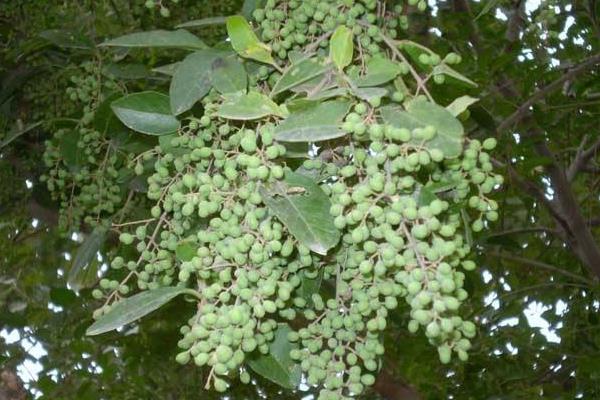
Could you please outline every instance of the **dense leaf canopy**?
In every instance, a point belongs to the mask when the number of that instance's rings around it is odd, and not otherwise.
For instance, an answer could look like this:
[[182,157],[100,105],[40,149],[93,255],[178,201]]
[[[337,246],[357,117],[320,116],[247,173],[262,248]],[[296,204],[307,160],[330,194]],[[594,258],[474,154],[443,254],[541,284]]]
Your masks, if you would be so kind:
[[[479,201],[499,206],[481,220],[462,203],[449,211],[461,217],[456,223],[478,269],[465,268],[461,283],[467,293],[458,314],[478,327],[467,356],[443,364],[445,346],[407,328],[415,319],[410,302],[402,300],[387,313],[385,330],[374,328],[386,351],[375,368],[377,379],[359,398],[412,399],[467,399],[600,398],[600,177],[600,20],[600,4],[591,0],[456,0],[377,2],[381,17],[401,8],[397,39],[379,33],[367,18],[359,21],[375,40],[362,42],[351,28],[337,24],[313,41],[294,36],[303,53],[281,46],[260,23],[267,1],[149,0],[85,0],[57,4],[47,1],[10,1],[0,3],[0,367],[0,400],[21,398],[64,399],[202,399],[317,398],[320,388],[310,382],[292,355],[298,355],[303,345],[288,341],[289,333],[305,325],[303,318],[281,318],[270,328],[271,340],[248,357],[239,379],[252,379],[252,385],[232,381],[225,394],[206,389],[207,381],[219,386],[211,368],[184,364],[181,325],[190,320],[210,287],[175,285],[189,280],[189,271],[159,282],[141,279],[137,285],[120,285],[121,280],[135,274],[138,236],[155,241],[161,226],[180,222],[168,220],[168,211],[150,208],[165,197],[153,177],[164,173],[155,159],[157,147],[177,158],[189,150],[180,138],[212,127],[203,112],[239,128],[275,122],[272,132],[274,159],[286,158],[289,169],[252,191],[281,224],[275,226],[316,259],[347,245],[348,236],[328,210],[334,197],[325,184],[346,172],[302,164],[307,156],[333,165],[348,156],[342,152],[349,114],[365,104],[383,124],[415,132],[435,127],[433,138],[409,137],[406,143],[432,155],[439,150],[448,164],[491,136],[498,142],[487,160],[504,179]],[[339,288],[335,273],[324,267],[299,274],[295,291],[311,307]],[[430,179],[420,174],[413,197],[419,207],[461,190],[453,179]],[[180,236],[171,250],[178,265],[191,265],[198,252],[198,238]],[[247,132],[236,151],[254,153],[257,139]],[[298,1],[276,1],[280,12]],[[180,177],[175,165],[163,178]],[[374,56],[372,44],[388,49]],[[200,221],[190,229],[209,232]],[[141,220],[149,234],[134,229]],[[353,124],[352,138],[362,133]]]

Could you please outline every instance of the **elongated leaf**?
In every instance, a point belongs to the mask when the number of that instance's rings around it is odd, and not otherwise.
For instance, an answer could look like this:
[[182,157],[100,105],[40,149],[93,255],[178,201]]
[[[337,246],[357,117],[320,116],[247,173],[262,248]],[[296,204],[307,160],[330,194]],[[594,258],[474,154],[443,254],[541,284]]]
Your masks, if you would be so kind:
[[348,94],[348,89],[344,88],[334,88],[326,90],[320,91],[308,97],[307,98],[311,100],[324,100],[336,97],[340,97],[344,96]]
[[271,95],[272,96],[290,89],[313,78],[318,77],[327,71],[328,67],[321,65],[317,61],[310,59],[305,59],[292,66],[281,76],[273,88]]
[[176,28],[185,28],[202,27],[215,25],[226,24],[226,17],[220,16],[211,17],[193,20],[177,25]]
[[458,98],[453,101],[450,105],[446,106],[446,108],[449,112],[455,116],[457,116],[464,112],[471,105],[478,101],[480,99],[465,95]]
[[345,26],[340,25],[333,34],[330,41],[330,58],[340,71],[352,62],[353,54],[354,50],[353,45],[353,31]]
[[92,49],[94,46],[92,42],[86,37],[76,32],[60,29],[53,29],[40,32],[39,36],[47,40],[58,47],[75,49],[88,50]]
[[269,208],[283,223],[299,242],[306,246],[314,252],[323,255],[327,254],[328,250],[336,245],[340,238],[340,234],[333,222],[333,218],[329,212],[331,204],[328,197],[312,179],[302,175],[287,171],[283,182],[276,182],[269,188],[261,188],[260,192],[264,202]]
[[60,153],[64,162],[70,170],[75,171],[79,168],[83,157],[83,153],[78,146],[78,142],[80,138],[80,133],[76,130],[66,131],[60,138],[59,141],[59,145]]
[[226,22],[227,30],[233,48],[240,56],[269,64],[274,64],[274,61],[271,55],[271,49],[265,44],[260,41],[254,32],[246,19],[242,16],[237,15],[235,16],[228,17]]
[[466,84],[473,87],[479,86],[474,82],[447,65],[445,64],[440,64],[435,66],[433,70],[433,74],[443,74],[451,78],[456,81]]
[[301,378],[301,370],[299,364],[290,358],[290,351],[294,349],[298,348],[298,344],[289,342],[287,338],[292,329],[286,324],[280,323],[274,333],[274,339],[269,345],[269,352],[264,355],[262,354],[247,360],[247,363],[253,371],[286,389],[294,389],[300,384]]
[[248,19],[251,19],[253,14],[254,10],[258,8],[262,8],[264,6],[265,0],[244,0],[242,7],[242,12],[241,10],[242,15]]
[[18,127],[16,131],[9,132],[6,136],[3,141],[0,142],[0,149],[4,148],[5,147],[13,141],[22,135],[36,128],[42,124],[42,121],[35,123],[26,126],[19,129]]
[[435,193],[426,186],[419,185],[417,189],[414,194],[416,198],[418,206],[428,206],[432,202],[438,198]]
[[390,81],[400,74],[400,65],[384,57],[376,56],[371,59],[367,64],[367,75],[353,79],[357,87],[365,87],[378,86]]
[[171,76],[173,76],[181,64],[183,62],[177,62],[169,64],[168,64],[157,67],[152,69],[152,72],[154,72]]
[[283,116],[283,112],[278,105],[266,96],[258,92],[250,92],[246,94],[231,95],[221,104],[216,114],[223,118],[237,120],[251,120],[265,117],[270,115]]
[[[117,145],[121,144],[131,133],[124,124],[123,125],[112,110],[112,102],[122,97],[122,93],[116,92],[105,97],[105,98],[99,105],[94,113],[93,126],[95,129],[101,133],[107,133],[112,138],[116,139]],[[140,137],[136,133],[135,137]]]
[[484,5],[484,6],[480,12],[475,18],[475,22],[476,21],[483,16],[488,13],[499,4],[501,0],[487,0]]
[[347,113],[350,106],[350,102],[345,100],[331,100],[323,103],[315,103],[311,106],[301,111],[293,112],[280,124],[276,127],[275,131],[276,139],[280,141],[291,142],[312,142],[332,139],[343,136],[346,134],[340,127],[341,121]]
[[114,305],[108,313],[104,315],[94,323],[87,329],[86,334],[90,336],[101,334],[118,328],[124,325],[135,321],[157,309],[171,300],[178,295],[189,291],[190,289],[179,287],[165,287],[142,292],[125,299]]
[[319,292],[322,282],[324,269],[320,269],[316,272],[316,276],[312,277],[307,276],[307,272],[305,269],[301,276],[301,282],[298,288],[298,295],[306,300],[308,304],[313,304],[312,295]]
[[210,75],[213,87],[222,94],[227,94],[239,92],[245,92],[248,84],[247,77],[247,73],[242,63],[241,64],[234,53],[230,53],[216,58],[211,65],[211,73]]
[[170,104],[170,110],[174,115],[178,115],[188,110],[208,93],[211,87],[211,66],[214,61],[222,52],[211,49],[207,49],[192,53],[186,57],[176,70],[171,81],[169,92]]
[[360,87],[353,91],[356,96],[363,100],[368,101],[385,96],[387,93],[387,89],[378,87],[366,87],[360,88]]
[[179,122],[172,114],[170,108],[169,97],[163,94],[151,91],[147,91],[128,95],[117,100],[112,103],[111,107],[119,119],[129,128],[139,132],[151,135],[162,135],[175,132],[179,127]]
[[420,54],[432,55],[432,51],[428,48],[416,42],[409,40],[402,40],[398,43],[400,43],[401,47],[409,56],[415,64],[424,69],[429,71],[432,68],[428,65],[423,64],[420,60]]
[[201,49],[207,48],[206,44],[196,36],[185,30],[180,29],[175,31],[159,30],[132,33],[101,43],[100,46],[127,47],[142,47],[165,48]]
[[109,75],[120,79],[133,80],[147,78],[150,74],[148,68],[143,64],[120,64],[112,63],[105,66],[103,70],[104,73]]
[[[447,158],[451,158],[458,157],[462,152],[464,136],[464,130],[462,125],[449,111],[442,107],[424,100],[416,100],[408,103],[406,112],[391,106],[383,107],[381,111],[384,120],[388,123],[394,126],[411,130],[424,127],[430,125],[435,127],[437,131],[436,135],[430,140],[422,144],[427,148],[441,150]],[[418,146],[421,141],[416,139],[413,143]]]
[[70,270],[68,276],[68,284],[76,292],[83,288],[87,288],[90,283],[90,280],[87,275],[87,268],[92,265],[96,258],[98,252],[101,248],[105,241],[107,232],[105,228],[97,226],[79,247],[75,256]]

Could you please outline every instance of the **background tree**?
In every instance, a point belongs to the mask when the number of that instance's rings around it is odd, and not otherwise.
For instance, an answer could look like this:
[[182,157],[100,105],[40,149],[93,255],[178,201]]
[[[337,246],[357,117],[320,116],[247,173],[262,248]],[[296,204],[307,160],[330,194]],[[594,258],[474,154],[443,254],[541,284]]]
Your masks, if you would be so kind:
[[[468,94],[479,99],[463,117],[470,139],[495,135],[499,143],[492,157],[506,179],[501,191],[492,196],[499,203],[500,217],[487,234],[474,236],[481,274],[469,274],[465,283],[470,295],[468,314],[478,322],[479,330],[469,362],[441,365],[423,337],[406,332],[406,309],[393,314],[385,335],[386,357],[374,389],[385,398],[535,398],[594,398],[598,396],[597,360],[599,351],[597,278],[600,268],[598,245],[598,147],[597,114],[599,7],[594,1],[555,2],[499,1],[479,2],[459,0],[432,2],[424,15],[409,9],[410,31],[407,36],[443,55],[452,50],[462,55],[461,72],[479,85]],[[20,370],[30,392],[48,398],[193,398],[202,390],[204,378],[198,370],[173,364],[176,351],[168,344],[179,340],[177,311],[186,304],[177,300],[126,335],[92,338],[84,336],[95,303],[88,288],[76,295],[65,283],[78,244],[57,235],[58,209],[39,180],[46,168],[41,161],[44,141],[59,128],[69,126],[68,118],[85,118],[82,99],[71,100],[66,87],[85,88],[81,80],[69,84],[71,74],[82,80],[111,61],[103,50],[96,50],[90,45],[126,32],[172,26],[196,18],[231,14],[243,6],[237,3],[211,10],[215,2],[169,5],[170,18],[158,17],[164,7],[158,2],[148,9],[139,4],[112,2],[72,3],[64,9],[37,2],[12,2],[2,6],[3,82],[0,96],[6,133],[0,145],[3,189],[1,193],[2,267],[1,289],[3,338],[11,331],[18,340],[2,347],[3,368],[11,371],[36,354],[29,347],[40,344],[48,354],[36,361],[42,370],[33,380],[21,366]],[[138,53],[136,66],[108,74],[117,85],[133,76],[160,86],[161,75],[151,74],[139,65],[154,65],[156,54]],[[281,389],[254,373],[259,386],[234,386],[232,398],[274,397]],[[546,331],[532,326],[525,315],[537,304],[549,326]],[[213,25],[196,33],[216,42],[226,31]],[[85,16],[86,23],[71,27],[80,35],[72,36],[63,21],[76,20],[70,15]],[[456,96],[445,84],[431,94],[441,101]],[[117,241],[109,238],[101,252],[107,254]],[[141,89],[147,84],[128,81],[126,88]],[[427,69],[417,71],[425,78]],[[220,396],[211,392],[201,396]],[[128,201],[125,195],[117,204]]]

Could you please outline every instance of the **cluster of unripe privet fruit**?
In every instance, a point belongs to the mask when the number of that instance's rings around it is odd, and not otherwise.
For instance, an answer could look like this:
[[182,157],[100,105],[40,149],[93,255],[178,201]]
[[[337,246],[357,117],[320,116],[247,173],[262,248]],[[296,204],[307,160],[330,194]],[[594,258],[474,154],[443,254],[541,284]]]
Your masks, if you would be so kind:
[[[249,81],[253,90],[268,94],[289,66],[291,51],[314,53],[318,62],[327,63],[330,34],[341,24],[351,29],[356,49],[351,66],[337,72],[339,77],[364,74],[364,65],[376,56],[398,63],[400,85],[386,85],[386,90],[366,99],[346,90],[340,95],[352,104],[338,125],[342,137],[320,142],[304,155],[308,159],[293,173],[291,157],[297,157],[297,148],[277,139],[278,118],[271,116],[242,122],[217,116],[223,97],[213,89],[202,101],[203,116],[189,116],[176,134],[162,137],[158,146],[128,159],[136,174],[146,177],[148,208],[145,218],[112,224],[122,244],[121,253],[111,260],[112,270],[92,294],[105,302],[93,315],[99,319],[136,286],[142,290],[171,286],[196,288],[199,298],[196,314],[181,329],[177,362],[190,363],[209,368],[207,386],[224,392],[237,376],[243,383],[251,380],[244,363],[251,354],[266,354],[281,322],[295,321],[287,340],[298,345],[288,355],[298,363],[309,384],[321,387],[319,399],[342,399],[360,394],[375,381],[384,351],[382,337],[391,311],[406,303],[410,309],[409,332],[422,330],[445,364],[455,355],[465,361],[476,329],[473,323],[462,319],[458,309],[468,295],[464,288],[465,272],[476,267],[468,258],[471,248],[463,233],[466,228],[478,231],[497,218],[497,204],[486,196],[503,181],[493,173],[489,153],[495,146],[494,139],[461,143],[459,154],[449,154],[444,147],[427,145],[442,134],[433,123],[413,128],[395,125],[382,117],[382,106],[427,101],[420,93],[429,95],[422,80],[407,59],[398,60],[394,39],[407,24],[404,1],[389,11],[375,0],[268,1],[253,13],[261,37],[276,56],[277,69],[265,65],[253,69]],[[271,187],[286,187],[286,179],[292,175],[311,177],[329,201],[328,212],[341,240],[324,254],[314,252],[274,214],[265,200]],[[456,53],[441,57],[432,52],[419,55],[418,63],[430,67],[461,62]],[[327,282],[322,289],[308,293],[304,286],[309,280]],[[305,187],[287,187],[287,196],[310,196]],[[50,174],[49,184],[60,186],[61,171]],[[77,195],[95,200],[92,192],[82,188]],[[97,163],[97,154],[87,154],[89,163]],[[106,158],[109,168],[115,162],[109,153]],[[49,146],[49,157],[55,157],[56,148]],[[283,105],[286,93],[274,98]],[[115,211],[92,209],[89,214]],[[465,227],[470,214],[475,219]],[[440,85],[444,78],[433,78]]]
[[133,156],[124,154],[117,146],[118,142],[115,132],[108,132],[99,129],[101,124],[95,124],[94,119],[96,112],[107,96],[121,90],[116,81],[101,71],[101,65],[96,62],[87,61],[70,77],[71,85],[65,90],[69,100],[80,106],[81,115],[73,128],[63,128],[56,131],[52,139],[47,141],[43,159],[48,171],[39,179],[45,183],[53,198],[60,201],[59,226],[63,231],[79,227],[82,222],[93,227],[115,214],[123,204],[128,188],[124,184],[127,173],[127,160]]

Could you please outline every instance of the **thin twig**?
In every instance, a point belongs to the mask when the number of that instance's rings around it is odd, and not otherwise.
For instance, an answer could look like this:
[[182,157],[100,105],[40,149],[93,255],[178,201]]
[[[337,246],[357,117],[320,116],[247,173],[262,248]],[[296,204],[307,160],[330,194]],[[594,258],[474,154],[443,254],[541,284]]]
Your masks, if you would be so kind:
[[589,283],[589,279],[580,275],[573,273],[557,267],[556,266],[539,261],[530,259],[524,257],[516,256],[501,252],[486,252],[486,256],[487,255],[500,258],[533,266],[551,271],[571,278],[577,281],[587,284]]

